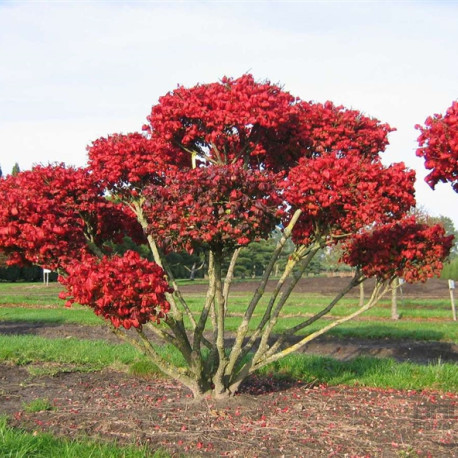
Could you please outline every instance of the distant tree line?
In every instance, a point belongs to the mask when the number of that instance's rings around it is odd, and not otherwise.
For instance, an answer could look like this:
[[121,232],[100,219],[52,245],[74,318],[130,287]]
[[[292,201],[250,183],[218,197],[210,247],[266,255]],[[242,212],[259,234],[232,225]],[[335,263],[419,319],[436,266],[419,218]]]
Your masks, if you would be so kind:
[[449,263],[444,264],[444,267],[440,277],[443,279],[448,279],[458,281],[458,257],[453,258]]
[[[277,233],[274,233],[270,239],[252,243],[241,250],[234,275],[237,279],[248,279],[262,276],[266,260],[270,258],[277,242]],[[205,252],[196,252],[191,255],[186,252],[174,253],[168,253],[165,258],[175,278],[195,280],[204,278],[207,264],[207,256]],[[37,266],[6,266],[5,257],[0,254],[0,281],[15,282],[19,281],[36,282],[43,280],[42,268]],[[308,268],[307,275],[317,275],[329,273],[341,273],[347,271],[349,267],[339,262],[341,254],[340,248],[337,246],[315,259]],[[146,246],[137,245],[127,236],[121,244],[113,246],[113,250],[121,254],[128,250],[134,250],[144,257],[150,257]],[[454,250],[450,262],[445,264],[440,278],[458,280],[458,256]],[[277,274],[283,270],[289,257],[294,250],[294,246],[292,243],[283,253],[274,267],[274,274]],[[50,281],[57,281],[57,273],[53,272],[50,275]],[[228,268],[226,264],[224,271]]]
[[[270,258],[281,235],[280,231],[274,231],[269,239],[256,242],[242,248],[234,272],[235,278],[246,279],[259,277],[263,275],[265,265]],[[196,251],[192,254],[185,252],[173,252],[165,255],[165,259],[174,277],[178,279],[188,279],[192,280],[203,278],[208,266],[208,254],[203,251]],[[341,251],[338,246],[313,260],[307,271],[308,275],[318,275],[324,272],[340,272],[349,270],[349,267],[339,262]],[[112,247],[115,252],[121,255],[128,250],[137,251],[141,256],[149,259],[151,255],[146,245],[136,245],[129,237],[125,237],[123,243]],[[274,276],[278,276],[285,266],[295,247],[290,240],[274,267]],[[229,265],[223,265],[223,271],[226,271]]]
[[[15,176],[21,171],[18,163],[16,162],[13,167],[11,173],[11,175]],[[0,180],[3,176],[3,171],[0,164]]]
[[[21,171],[18,163],[16,162],[13,167],[11,173],[11,175],[15,176]],[[0,180],[3,176],[3,171],[0,164]]]
[[[0,281],[13,282],[23,281],[30,282],[36,282],[43,281],[43,269],[38,266],[8,266],[6,263],[6,257],[0,253]],[[54,272],[50,274],[50,281],[57,281],[57,273]]]
[[[13,282],[21,281],[32,282],[36,282],[43,281],[43,271],[41,267],[35,266],[17,267],[19,266],[0,266],[0,281]],[[50,275],[50,281],[57,281],[57,273],[54,273],[54,275]]]
[[448,235],[449,234],[453,234],[455,237],[454,241],[455,243],[450,253],[449,257],[449,261],[445,263],[443,269],[441,273],[441,278],[447,280],[449,279],[458,281],[458,232],[454,225],[452,220],[448,217],[440,216],[441,217],[430,218],[433,223],[439,222],[443,225]]

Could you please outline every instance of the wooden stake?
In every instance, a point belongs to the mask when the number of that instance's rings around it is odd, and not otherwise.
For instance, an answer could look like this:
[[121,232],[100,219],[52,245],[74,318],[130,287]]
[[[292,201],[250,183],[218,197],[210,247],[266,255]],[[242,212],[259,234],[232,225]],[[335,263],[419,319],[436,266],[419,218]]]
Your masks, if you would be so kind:
[[455,284],[453,280],[449,280],[448,279],[451,302],[453,318],[454,321],[457,321],[456,309],[454,297],[454,292]]

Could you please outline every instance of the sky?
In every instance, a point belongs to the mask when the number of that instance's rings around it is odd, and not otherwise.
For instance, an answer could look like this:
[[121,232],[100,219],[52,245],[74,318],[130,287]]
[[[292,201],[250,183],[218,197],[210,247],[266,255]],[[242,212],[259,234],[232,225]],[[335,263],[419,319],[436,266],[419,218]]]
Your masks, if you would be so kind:
[[112,133],[139,131],[157,99],[180,84],[186,86],[217,81],[223,76],[237,77],[249,71],[257,79],[279,83],[288,91],[304,100],[322,102],[329,100],[377,118],[397,128],[390,136],[390,145],[383,155],[383,163],[402,162],[417,172],[416,203],[433,216],[449,216],[458,229],[458,197],[449,184],[439,184],[433,192],[424,182],[423,160],[415,156],[419,132],[413,127],[435,113],[443,113],[458,96],[458,62],[456,49],[458,42],[458,1],[189,1],[0,1],[0,164],[5,176],[17,161],[22,171],[35,165],[59,162],[80,166],[86,163],[86,146],[96,139]]

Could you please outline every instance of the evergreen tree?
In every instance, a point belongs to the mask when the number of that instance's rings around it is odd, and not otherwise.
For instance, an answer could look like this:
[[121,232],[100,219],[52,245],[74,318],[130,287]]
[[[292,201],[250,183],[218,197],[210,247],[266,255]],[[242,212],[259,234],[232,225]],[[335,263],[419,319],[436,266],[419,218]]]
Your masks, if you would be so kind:
[[458,281],[458,257],[455,257],[454,259],[449,262],[445,264],[441,274],[441,278],[447,280],[449,279],[452,280]]
[[13,167],[12,170],[11,174],[14,176],[18,175],[19,171],[20,173],[20,168],[17,162],[16,162]]

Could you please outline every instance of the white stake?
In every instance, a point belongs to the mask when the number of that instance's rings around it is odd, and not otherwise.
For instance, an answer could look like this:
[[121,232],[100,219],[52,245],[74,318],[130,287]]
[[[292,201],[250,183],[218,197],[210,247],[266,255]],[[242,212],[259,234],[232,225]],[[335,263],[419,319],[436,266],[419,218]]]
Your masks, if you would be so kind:
[[454,321],[457,321],[456,308],[454,299],[454,295],[455,283],[453,280],[448,280],[450,294],[452,310],[453,318]]

